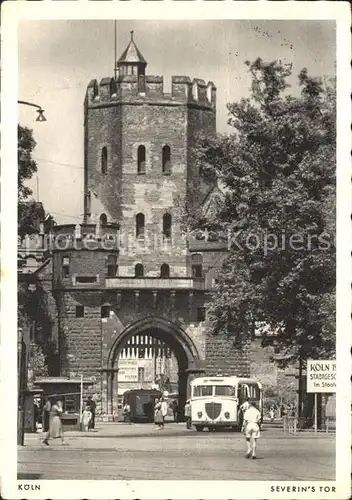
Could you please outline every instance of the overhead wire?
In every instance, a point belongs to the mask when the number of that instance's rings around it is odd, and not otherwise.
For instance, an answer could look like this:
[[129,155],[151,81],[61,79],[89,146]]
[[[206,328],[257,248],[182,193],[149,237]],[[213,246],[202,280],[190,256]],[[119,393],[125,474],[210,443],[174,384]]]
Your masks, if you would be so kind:
[[65,166],[70,168],[74,168],[82,170],[84,170],[84,167],[77,164],[72,164],[56,161],[45,159],[34,156],[32,158],[36,161],[40,161],[45,163],[49,163],[59,165]]

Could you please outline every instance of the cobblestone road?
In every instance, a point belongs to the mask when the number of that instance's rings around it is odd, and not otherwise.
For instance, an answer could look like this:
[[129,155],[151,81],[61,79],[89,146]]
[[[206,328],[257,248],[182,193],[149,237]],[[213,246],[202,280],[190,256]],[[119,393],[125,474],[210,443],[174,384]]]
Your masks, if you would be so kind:
[[164,431],[156,431],[153,424],[98,424],[96,432],[88,433],[66,432],[68,446],[61,446],[60,442],[54,440],[48,448],[42,444],[42,434],[25,435],[25,447],[18,447],[18,479],[94,479],[107,480],[111,479],[136,480],[150,479],[161,480],[178,480],[182,479],[197,480],[335,480],[335,436],[331,434],[300,433],[296,435],[285,435],[281,429],[263,429],[259,444],[257,461],[244,458],[245,442],[242,434],[230,432],[198,432],[186,429],[185,424],[175,424],[171,423],[166,425]]

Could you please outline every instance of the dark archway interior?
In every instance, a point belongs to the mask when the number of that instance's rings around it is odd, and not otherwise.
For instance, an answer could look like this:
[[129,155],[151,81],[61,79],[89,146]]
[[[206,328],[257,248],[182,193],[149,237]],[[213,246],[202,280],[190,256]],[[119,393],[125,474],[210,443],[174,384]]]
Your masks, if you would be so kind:
[[[152,328],[148,327],[143,331],[139,331],[137,335],[149,336],[166,344],[168,348],[172,351],[177,361],[178,367],[178,383],[179,405],[180,409],[183,409],[187,398],[187,385],[188,379],[187,370],[192,360],[192,354],[189,346],[187,346],[184,340],[177,337],[176,335],[161,328]],[[113,367],[118,369],[120,353],[125,348],[127,343],[136,333],[132,333],[122,339],[116,347],[114,352],[113,361]],[[115,384],[118,384],[118,377],[116,377]],[[114,393],[117,394],[117,387],[115,387]]]

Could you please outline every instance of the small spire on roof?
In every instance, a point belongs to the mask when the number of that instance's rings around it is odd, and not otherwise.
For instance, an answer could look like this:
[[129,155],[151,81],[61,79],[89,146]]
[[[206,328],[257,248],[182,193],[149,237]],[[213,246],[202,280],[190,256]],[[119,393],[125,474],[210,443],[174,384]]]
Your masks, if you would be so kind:
[[130,31],[131,37],[131,41],[133,41],[133,37],[134,31],[132,30]]

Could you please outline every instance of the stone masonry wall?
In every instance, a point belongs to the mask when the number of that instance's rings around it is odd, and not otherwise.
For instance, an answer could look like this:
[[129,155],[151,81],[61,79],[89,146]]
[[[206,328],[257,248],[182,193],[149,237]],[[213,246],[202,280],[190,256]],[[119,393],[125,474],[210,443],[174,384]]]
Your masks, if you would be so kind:
[[206,341],[206,375],[215,376],[238,376],[247,377],[250,375],[249,352],[250,347],[249,343],[242,346],[234,346],[232,341],[220,336],[213,336],[208,334]]
[[[178,208],[175,203],[175,196],[186,197],[186,152],[187,144],[186,127],[187,119],[186,108],[182,106],[154,105],[130,105],[124,104],[122,118],[123,122],[122,133],[123,171],[122,177],[123,187],[121,200],[123,217],[121,223],[124,236],[127,232],[131,246],[120,254],[120,266],[132,266],[141,262],[145,268],[146,275],[159,276],[162,263],[170,264],[170,276],[186,276],[186,247],[180,233]],[[162,173],[162,147],[168,145],[171,149],[171,171],[169,176]],[[146,161],[145,174],[139,175],[137,171],[137,151],[140,144],[146,147]],[[145,237],[142,241],[136,239],[136,217],[137,213],[143,213],[145,218]],[[171,235],[170,240],[163,238],[163,217],[166,213],[172,216]]]
[[[96,221],[102,213],[105,213],[109,222],[117,222],[121,220],[122,173],[121,169],[122,159],[121,139],[122,135],[121,106],[108,107],[95,109],[89,109],[86,114],[85,125],[85,156],[86,160],[85,171],[85,193],[90,192],[90,208],[86,207],[91,214],[91,220]],[[105,174],[101,172],[101,160],[103,147],[107,147],[107,170]]]

